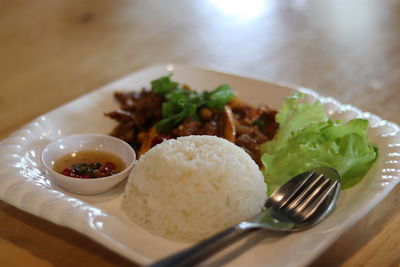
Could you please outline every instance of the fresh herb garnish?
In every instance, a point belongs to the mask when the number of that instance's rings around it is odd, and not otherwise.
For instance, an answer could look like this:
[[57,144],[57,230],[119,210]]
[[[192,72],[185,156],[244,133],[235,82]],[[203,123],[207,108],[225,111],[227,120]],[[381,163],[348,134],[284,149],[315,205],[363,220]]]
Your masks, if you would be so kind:
[[151,82],[152,88],[152,92],[165,98],[165,101],[162,106],[162,111],[163,119],[156,124],[157,131],[161,133],[166,133],[170,131],[175,127],[181,123],[184,119],[188,118],[199,119],[198,110],[204,107],[220,111],[224,109],[225,104],[234,96],[232,89],[227,85],[222,85],[209,92],[197,92],[189,90],[180,86],[177,82],[171,81],[171,73],[170,75],[164,76]]
[[205,106],[209,108],[221,111],[223,110],[225,105],[234,95],[232,89],[227,85],[222,85],[210,92],[205,92],[204,94],[205,102]]
[[151,81],[152,91],[152,92],[156,94],[165,96],[167,94],[179,88],[179,84],[170,80],[171,75],[166,75],[168,76],[164,76],[156,80]]

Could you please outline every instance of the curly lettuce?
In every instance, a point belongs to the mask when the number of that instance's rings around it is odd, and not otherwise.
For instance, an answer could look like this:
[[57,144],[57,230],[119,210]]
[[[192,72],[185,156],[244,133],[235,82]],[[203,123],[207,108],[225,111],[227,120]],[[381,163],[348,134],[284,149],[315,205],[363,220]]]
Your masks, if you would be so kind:
[[261,146],[262,155],[261,159],[265,168],[263,172],[270,193],[292,177],[300,173],[316,167],[323,166],[335,168],[341,176],[342,189],[350,188],[360,182],[377,157],[377,149],[368,143],[366,133],[368,126],[368,121],[364,119],[354,119],[346,123],[339,121],[334,121],[328,118],[320,102],[311,103],[303,102],[299,103],[299,99],[303,98],[303,94],[295,94],[287,99],[277,114],[276,119],[280,126],[274,139]]

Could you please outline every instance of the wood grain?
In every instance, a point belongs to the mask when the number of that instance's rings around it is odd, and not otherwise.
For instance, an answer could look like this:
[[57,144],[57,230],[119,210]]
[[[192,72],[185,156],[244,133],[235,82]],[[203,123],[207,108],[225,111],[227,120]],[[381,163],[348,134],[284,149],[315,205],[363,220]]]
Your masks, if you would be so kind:
[[[150,0],[145,1],[69,0],[10,1],[0,0],[0,138],[4,138],[34,118],[120,77],[150,65],[169,62],[191,64],[261,79],[313,88],[323,95],[328,95],[400,124],[400,2],[395,0],[310,1],[298,0],[291,1],[269,0],[224,1],[220,0],[174,1]],[[1,202],[0,207],[0,261],[3,266],[19,266],[28,263],[32,266],[58,266],[85,265],[108,266],[133,264],[79,234],[30,215]],[[400,236],[399,185],[395,190],[360,222],[353,227],[328,250],[314,262],[314,266],[400,266]]]

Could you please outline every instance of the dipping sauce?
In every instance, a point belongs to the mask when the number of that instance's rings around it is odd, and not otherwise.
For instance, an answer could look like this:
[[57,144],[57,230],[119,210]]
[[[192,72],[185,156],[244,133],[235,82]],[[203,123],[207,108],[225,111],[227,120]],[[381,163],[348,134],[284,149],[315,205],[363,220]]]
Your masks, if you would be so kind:
[[54,165],[54,170],[59,173],[70,177],[87,179],[98,178],[109,176],[120,172],[125,169],[125,165],[123,161],[117,156],[111,153],[103,151],[93,150],[84,150],[82,151],[75,152],[66,155],[57,160]]

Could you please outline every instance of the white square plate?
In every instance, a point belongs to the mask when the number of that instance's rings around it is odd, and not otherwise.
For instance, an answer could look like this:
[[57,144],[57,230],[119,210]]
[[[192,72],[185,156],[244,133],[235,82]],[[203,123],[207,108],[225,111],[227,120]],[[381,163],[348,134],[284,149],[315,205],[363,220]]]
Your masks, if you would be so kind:
[[126,219],[120,209],[120,204],[124,187],[124,182],[107,193],[91,196],[84,196],[71,194],[58,187],[45,172],[40,160],[40,154],[46,144],[65,135],[88,132],[97,133],[109,133],[116,124],[106,117],[102,113],[118,109],[118,103],[114,100],[113,93],[118,90],[138,90],[149,85],[150,81],[166,74],[172,70],[174,74],[173,79],[181,83],[185,83],[197,89],[212,89],[221,84],[229,84],[243,101],[256,105],[267,104],[273,108],[278,109],[286,96],[297,90],[304,92],[310,100],[317,99],[322,102],[331,117],[346,120],[358,117],[367,118],[370,122],[368,133],[370,142],[379,148],[379,157],[362,182],[353,188],[345,191],[340,196],[336,211],[322,223],[309,230],[288,235],[279,235],[263,232],[249,237],[219,259],[218,264],[224,263],[230,266],[250,266],[267,264],[271,266],[300,266],[309,263],[340,236],[347,229],[371,209],[389,193],[399,181],[400,165],[400,132],[398,126],[369,113],[365,113],[349,105],[342,105],[333,99],[320,96],[312,90],[301,88],[292,88],[251,79],[193,67],[169,64],[150,68],[137,72],[58,108],[36,119],[0,143],[0,198],[14,206],[60,225],[69,227],[93,239],[116,252],[140,264],[147,264],[190,245],[167,240],[149,233]]

